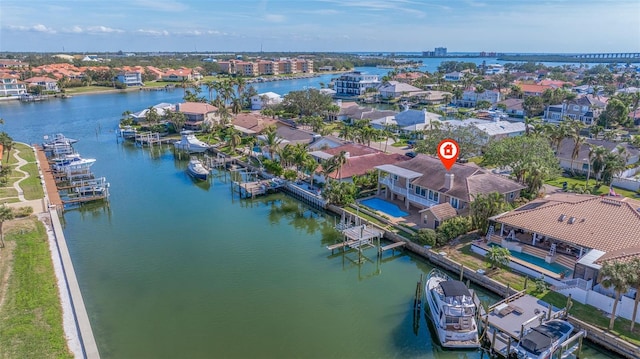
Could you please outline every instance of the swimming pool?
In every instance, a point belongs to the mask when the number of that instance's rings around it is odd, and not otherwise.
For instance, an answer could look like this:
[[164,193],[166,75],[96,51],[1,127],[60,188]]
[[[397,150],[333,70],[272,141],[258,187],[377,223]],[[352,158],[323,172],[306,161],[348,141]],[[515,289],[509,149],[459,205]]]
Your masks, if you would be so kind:
[[[547,263],[544,259],[525,253],[513,251],[510,251],[511,255],[512,256],[532,264],[558,274],[564,273],[566,278],[572,273],[572,270],[564,266],[557,263]],[[494,243],[490,243],[489,246],[495,246],[500,247],[500,245]]]
[[406,216],[409,214],[403,211],[396,205],[378,198],[371,198],[361,201],[360,203],[375,210],[379,211],[394,217],[401,217]]

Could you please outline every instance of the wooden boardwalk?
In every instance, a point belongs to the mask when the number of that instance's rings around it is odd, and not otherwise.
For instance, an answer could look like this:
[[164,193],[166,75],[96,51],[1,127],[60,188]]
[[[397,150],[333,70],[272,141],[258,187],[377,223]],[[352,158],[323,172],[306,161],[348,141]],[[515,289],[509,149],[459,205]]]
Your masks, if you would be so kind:
[[63,202],[58,192],[54,175],[51,169],[45,153],[43,149],[39,145],[34,145],[36,152],[37,157],[43,177],[45,188],[47,192],[47,196],[49,200],[49,205],[62,206]]

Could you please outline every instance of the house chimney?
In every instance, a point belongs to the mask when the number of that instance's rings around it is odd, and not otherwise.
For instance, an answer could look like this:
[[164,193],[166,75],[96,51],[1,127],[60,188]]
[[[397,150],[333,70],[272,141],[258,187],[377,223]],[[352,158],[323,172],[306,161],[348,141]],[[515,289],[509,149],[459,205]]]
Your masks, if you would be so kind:
[[446,171],[445,176],[444,189],[445,187],[448,191],[449,190],[452,188],[454,180],[454,174],[449,172],[447,172]]

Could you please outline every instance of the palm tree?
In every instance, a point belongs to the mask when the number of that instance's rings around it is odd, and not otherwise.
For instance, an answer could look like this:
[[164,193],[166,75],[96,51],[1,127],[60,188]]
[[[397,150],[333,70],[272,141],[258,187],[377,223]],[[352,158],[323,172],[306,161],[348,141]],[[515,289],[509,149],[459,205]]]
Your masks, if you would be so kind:
[[217,88],[217,83],[214,81],[210,81],[206,83],[205,84],[205,85],[207,88],[209,95],[209,100],[211,103],[212,99],[212,95],[213,91]]
[[478,100],[479,95],[485,92],[485,90],[483,86],[481,85],[477,85],[475,88],[474,93],[475,91],[475,101],[474,106],[477,106]]
[[389,140],[389,139],[393,139],[395,142],[398,138],[397,132],[398,128],[398,125],[390,124],[392,125],[385,125],[385,126],[382,133],[385,137],[386,138],[385,143],[385,147],[384,152],[387,152],[387,148]]
[[313,183],[315,172],[319,166],[320,164],[316,161],[317,160],[307,153],[307,155],[302,165],[305,171],[309,173],[310,179],[310,186],[313,187]]
[[605,161],[608,151],[605,147],[601,146],[593,146],[590,152],[591,164],[592,169],[595,174],[597,180],[600,181],[602,172],[603,172],[605,165]]
[[581,131],[585,126],[581,121],[577,120],[569,120],[567,123],[567,135],[573,140],[574,144],[572,152],[571,163],[570,167],[573,174],[575,175],[575,170],[574,172],[573,164],[575,160],[578,156],[580,150],[582,146],[586,141],[585,137],[581,137]]
[[616,316],[616,311],[618,303],[622,294],[628,292],[630,281],[629,274],[630,270],[629,266],[625,263],[617,261],[613,261],[611,262],[605,262],[602,267],[600,273],[603,279],[602,279],[601,284],[606,288],[613,288],[615,292],[615,298],[611,314],[611,317],[608,329],[611,330],[613,329]]
[[265,143],[268,148],[268,151],[270,159],[273,160],[273,155],[275,151],[275,150],[282,141],[281,139],[277,137],[276,127],[274,126],[269,126],[263,131],[265,138]]
[[628,263],[631,269],[628,273],[630,276],[629,281],[629,285],[633,287],[636,291],[634,302],[634,306],[633,313],[631,318],[631,322],[630,331],[633,332],[636,320],[638,305],[640,302],[640,258],[636,257],[629,262]]
[[344,122],[341,122],[339,127],[339,131],[338,136],[343,139],[347,141],[353,141],[355,137],[354,131],[354,127]]
[[336,169],[338,173],[338,179],[342,179],[342,168],[347,162],[347,152],[345,151],[341,151],[340,153],[332,158],[335,161]]
[[231,110],[234,115],[236,115],[242,111],[242,100],[239,98],[233,98],[231,102]]
[[485,256],[491,268],[505,267],[509,264],[510,258],[510,251],[506,248],[497,246],[493,246],[486,252]]
[[11,208],[7,207],[6,204],[4,204],[0,206],[0,247],[4,248],[5,247],[3,230],[3,223],[8,220],[10,220],[14,218],[14,214]]

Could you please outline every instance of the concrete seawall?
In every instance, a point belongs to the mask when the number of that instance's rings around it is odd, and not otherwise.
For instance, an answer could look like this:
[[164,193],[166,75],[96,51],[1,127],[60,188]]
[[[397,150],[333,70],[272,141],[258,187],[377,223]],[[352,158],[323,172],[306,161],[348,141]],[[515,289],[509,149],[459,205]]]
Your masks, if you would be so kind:
[[100,359],[99,353],[84,303],[60,221],[58,211],[62,212],[61,203],[57,206],[50,202],[50,194],[59,199],[59,197],[50,171],[43,171],[43,166],[48,168],[48,164],[41,163],[41,150],[34,148],[37,153],[36,160],[44,192],[43,206],[45,211],[39,217],[44,223],[48,230],[52,259],[59,289],[61,303],[63,311],[63,325],[69,348],[76,358]]
[[83,357],[89,359],[96,359],[100,358],[96,342],[92,330],[88,316],[77,280],[62,228],[57,212],[54,208],[50,208],[49,213],[60,260],[62,265],[62,272],[64,276],[61,281],[66,284],[66,288],[60,288],[61,291],[66,289],[70,296],[70,303],[76,326],[79,337]]

